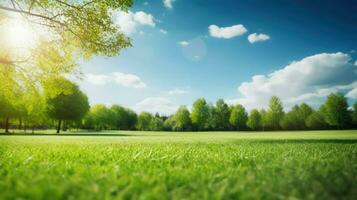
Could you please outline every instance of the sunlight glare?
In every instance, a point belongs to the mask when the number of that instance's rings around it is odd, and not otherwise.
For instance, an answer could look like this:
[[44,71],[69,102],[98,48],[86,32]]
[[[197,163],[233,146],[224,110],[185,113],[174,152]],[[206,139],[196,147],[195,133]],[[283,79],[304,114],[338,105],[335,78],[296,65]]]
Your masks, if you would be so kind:
[[29,24],[29,23],[24,20],[20,18],[12,18],[14,19],[10,19],[3,24],[1,25],[2,39],[2,43],[8,47],[8,48],[23,49],[28,49],[34,46],[36,42],[37,38],[37,35],[35,31]]

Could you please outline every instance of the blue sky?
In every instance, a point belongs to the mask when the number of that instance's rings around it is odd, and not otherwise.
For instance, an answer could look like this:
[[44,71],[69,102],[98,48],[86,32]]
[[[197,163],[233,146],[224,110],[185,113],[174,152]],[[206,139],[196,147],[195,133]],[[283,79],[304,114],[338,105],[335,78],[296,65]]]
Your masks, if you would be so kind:
[[170,114],[180,105],[190,106],[196,98],[203,97],[213,103],[221,97],[229,103],[241,103],[249,109],[265,107],[270,96],[275,95],[280,96],[287,107],[305,101],[317,107],[329,92],[343,92],[352,104],[357,97],[356,67],[357,49],[357,1],[290,1],[284,0],[264,1],[239,1],[197,0],[193,1],[175,0],[154,0],[152,1],[136,1],[129,13],[118,12],[113,20],[121,27],[122,31],[132,39],[133,47],[125,50],[117,57],[109,58],[96,57],[81,64],[85,78],[80,83],[81,87],[88,95],[91,103],[120,104],[141,111],[159,112],[163,114]]

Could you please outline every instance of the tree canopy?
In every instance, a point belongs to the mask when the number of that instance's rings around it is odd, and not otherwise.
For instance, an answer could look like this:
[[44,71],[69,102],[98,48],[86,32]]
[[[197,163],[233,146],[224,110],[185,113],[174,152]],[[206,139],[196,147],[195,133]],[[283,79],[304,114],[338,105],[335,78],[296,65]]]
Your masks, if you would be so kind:
[[151,114],[147,112],[143,112],[139,114],[137,123],[136,128],[139,130],[150,130],[152,123],[151,125],[153,118],[152,114]]
[[326,117],[326,121],[330,126],[334,126],[338,128],[338,129],[342,128],[346,128],[350,126],[352,121],[351,118],[350,114],[348,110],[348,105],[346,97],[339,93],[333,93],[328,96],[326,102],[320,107],[321,111],[324,115]]
[[208,128],[210,126],[209,121],[210,114],[209,111],[209,107],[205,99],[201,98],[195,101],[192,108],[191,119],[194,127],[198,130],[204,130]]
[[180,106],[176,113],[175,114],[172,118],[172,125],[171,125],[173,130],[176,131],[186,131],[191,130],[192,122],[190,117],[190,113],[186,106]]
[[254,109],[250,112],[249,117],[247,122],[247,126],[253,130],[259,130],[261,128],[262,124],[262,119],[261,115],[257,109]]
[[[54,79],[48,80],[48,85],[45,85],[44,90],[45,88],[46,102],[46,110],[49,116],[54,119],[58,120],[57,134],[59,133],[61,126],[61,122],[64,120],[70,120],[74,121],[83,118],[89,109],[89,105],[87,96],[82,92],[79,89],[77,85],[62,77],[59,77]],[[54,94],[53,85],[59,85],[62,84],[68,86],[67,90],[62,91]]]
[[248,119],[248,115],[245,109],[242,105],[239,104],[231,107],[231,112],[229,120],[230,123],[233,128],[233,129],[238,130],[243,130],[246,128],[246,124]]
[[229,120],[230,116],[230,112],[229,107],[224,101],[223,99],[218,99],[215,106],[211,109],[212,113],[211,114],[213,119],[212,120],[212,124],[215,128],[217,130],[225,130],[229,128],[230,126]]
[[7,0],[0,2],[0,11],[4,17],[18,16],[28,21],[31,25],[40,27],[39,30],[45,30],[50,33],[52,37],[48,39],[63,47],[67,47],[64,49],[70,49],[75,51],[86,57],[97,55],[112,56],[118,54],[122,48],[130,47],[130,40],[121,32],[119,27],[112,21],[116,10],[120,10],[127,11],[132,5],[132,0],[108,0],[104,1],[88,0],[81,1],[63,0]]
[[284,115],[283,106],[281,100],[276,96],[272,96],[269,102],[269,106],[266,115],[266,121],[268,128],[275,130],[281,129],[280,128],[280,122],[282,119]]

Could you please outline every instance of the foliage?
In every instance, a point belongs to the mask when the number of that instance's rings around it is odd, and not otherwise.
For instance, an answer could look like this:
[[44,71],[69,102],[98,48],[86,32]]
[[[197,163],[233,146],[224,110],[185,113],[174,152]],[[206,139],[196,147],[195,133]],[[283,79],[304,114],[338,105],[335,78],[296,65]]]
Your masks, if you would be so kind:
[[326,121],[330,126],[333,126],[339,129],[342,128],[348,128],[351,124],[351,119],[350,114],[348,110],[348,107],[347,98],[345,97],[341,94],[337,93],[335,94],[333,93],[328,96],[326,101],[321,107],[321,112],[325,115]]
[[164,122],[163,131],[174,131],[173,126],[174,128],[174,120],[173,116],[171,116],[167,118]]
[[211,123],[213,127],[211,127],[215,130],[226,130],[230,128],[230,124],[229,120],[230,116],[230,111],[228,106],[224,101],[223,99],[219,99],[218,101],[217,99],[216,106],[211,108],[211,115],[212,121]]
[[[29,106],[24,99],[27,93],[34,94],[41,94],[42,86],[47,84],[47,78],[71,74],[80,75],[77,66],[77,61],[82,58],[88,59],[95,55],[104,56],[114,56],[119,54],[122,49],[131,46],[130,39],[123,34],[113,20],[114,15],[118,10],[126,11],[133,5],[131,0],[80,1],[59,0],[5,0],[0,2],[0,88],[0,118],[19,118],[26,117],[28,122],[32,124],[38,124],[41,120],[33,119],[43,117],[40,106],[34,108],[34,101]],[[37,38],[25,43],[35,42],[30,46],[24,45],[18,47],[13,46],[6,40],[5,33],[8,33],[8,26],[5,24],[12,21],[17,21],[24,22],[35,34]],[[61,92],[67,90],[60,84],[56,86]]]
[[110,109],[111,111],[112,116],[110,117],[112,122],[112,126],[111,124],[112,129],[125,130],[131,130],[135,128],[135,126],[137,119],[136,113],[131,110],[118,105],[112,105]]
[[312,114],[314,110],[307,104],[306,103],[302,103],[299,108],[299,112],[300,118],[305,119],[310,115]]
[[[46,105],[46,111],[49,116],[54,119],[59,120],[59,124],[57,130],[58,133],[61,125],[61,121],[66,120],[73,120],[71,121],[79,120],[83,118],[87,112],[89,108],[88,98],[84,93],[80,91],[78,86],[64,78],[60,77],[53,78],[55,79],[48,80],[48,85],[45,85]],[[55,94],[53,93],[55,85],[63,84],[69,87],[66,90],[62,92],[57,91]]]
[[164,121],[159,117],[155,117],[157,116],[153,117],[150,123],[149,128],[148,130],[155,131],[162,131],[164,127]]
[[18,118],[23,119],[24,119],[27,124],[28,125],[32,125],[32,127],[36,126],[40,126],[45,124],[49,124],[48,119],[46,113],[46,101],[43,95],[38,93],[35,89],[32,93],[30,92],[27,93],[24,98],[26,109],[25,114],[23,114]]
[[87,58],[93,55],[98,55],[113,56],[118,54],[122,48],[130,47],[130,40],[121,32],[119,27],[112,21],[116,10],[120,10],[127,11],[132,5],[132,0],[117,0],[95,1],[77,1],[41,0],[36,1],[20,0],[15,0],[10,3],[10,1],[5,1],[0,4],[0,11],[14,14],[15,13],[29,21],[34,26],[39,26],[44,29],[53,36],[49,40],[66,49],[71,49]]
[[245,109],[242,105],[238,104],[239,105],[232,106],[231,108],[229,121],[231,126],[236,130],[244,130],[246,127],[247,122],[248,118],[248,115]]
[[268,125],[267,113],[266,110],[262,109],[259,111],[261,117],[261,121],[262,131],[265,131]]
[[250,129],[255,130],[259,130],[262,126],[262,119],[261,115],[257,109],[253,109],[250,113],[249,116],[247,123],[247,125]]
[[284,115],[284,113],[282,103],[280,99],[276,96],[272,96],[270,100],[268,109],[266,115],[266,119],[267,127],[274,130],[278,130],[282,127],[280,127],[280,122],[282,119]]
[[[191,113],[185,106],[181,106],[173,116],[161,116],[157,113],[154,115],[146,112],[142,113],[138,116],[134,111],[119,105],[112,105],[110,108],[101,104],[92,106],[89,111],[81,121],[82,118],[67,120],[65,127],[74,128],[80,128],[90,130],[127,130],[180,131],[196,131],[201,129],[207,131],[220,130],[224,131],[231,130],[260,130],[264,131],[269,130],[275,130],[273,125],[277,120],[279,123],[279,129],[288,130],[327,129],[336,128],[327,123],[326,108],[326,102],[318,111],[314,111],[310,106],[304,103],[300,105],[295,106],[285,114],[282,111],[282,106],[279,99],[275,99],[267,112],[263,109],[259,111],[254,109],[248,114],[242,105],[233,105],[228,107],[223,100],[218,100],[216,105],[209,104],[203,99],[197,99]],[[79,87],[64,78],[53,78],[44,81],[45,94],[36,93],[36,89],[25,92],[18,92],[19,97],[14,104],[7,105],[0,100],[0,119],[8,125],[11,118],[11,124],[21,129],[22,122],[33,127],[54,128],[54,123],[46,118],[46,111],[50,106],[48,99],[71,95],[73,90],[77,90]],[[346,112],[350,121],[350,126],[339,127],[345,129],[352,127],[352,122],[356,125],[356,111],[351,111]],[[5,109],[12,109],[7,119]],[[229,125],[225,125],[228,115]],[[60,104],[66,101],[58,100]],[[196,118],[196,124],[192,122]],[[72,109],[67,111],[72,113]]]
[[192,123],[195,129],[200,130],[205,130],[209,128],[210,126],[209,122],[210,116],[209,107],[205,99],[201,98],[199,99],[197,99],[194,103],[192,109],[191,117]]
[[309,116],[306,120],[306,126],[310,129],[318,130],[327,129],[329,127],[325,119],[325,118],[324,114],[320,111],[316,111],[309,115]]
[[283,118],[280,122],[281,127],[285,130],[303,130],[307,128],[306,125],[306,120],[308,117],[313,111],[311,107],[304,103],[299,106],[297,105],[292,108],[292,110],[285,114]]
[[175,114],[172,118],[172,125],[171,123],[172,130],[177,131],[186,131],[191,130],[192,122],[191,123],[190,113],[186,107],[181,105]]
[[[109,129],[111,125],[113,120],[114,120],[111,115],[112,114],[110,109],[109,109],[103,104],[97,104],[90,108],[89,115],[84,119],[85,121],[84,123],[90,125],[88,126],[94,127],[95,130],[98,130]],[[93,123],[91,126],[90,123]]]
[[354,127],[357,128],[357,102],[353,105],[353,110],[352,115],[351,119],[352,117],[352,122]]
[[22,101],[19,101],[24,94],[20,87],[16,81],[16,78],[17,74],[13,66],[9,65],[0,65],[0,117],[3,118],[10,118],[18,116],[19,111],[21,106]]
[[143,112],[139,114],[138,119],[136,126],[137,129],[140,130],[147,130],[145,131],[151,130],[151,125],[153,118],[152,114],[151,114],[147,112]]

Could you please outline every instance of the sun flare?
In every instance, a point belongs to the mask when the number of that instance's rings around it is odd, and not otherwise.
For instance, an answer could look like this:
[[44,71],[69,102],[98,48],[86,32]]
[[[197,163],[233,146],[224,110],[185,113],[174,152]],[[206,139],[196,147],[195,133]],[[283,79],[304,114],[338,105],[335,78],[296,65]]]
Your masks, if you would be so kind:
[[27,22],[24,20],[20,18],[12,18],[0,25],[2,41],[1,43],[8,48],[17,49],[28,49],[34,46],[37,40],[37,36],[36,32],[32,26]]

